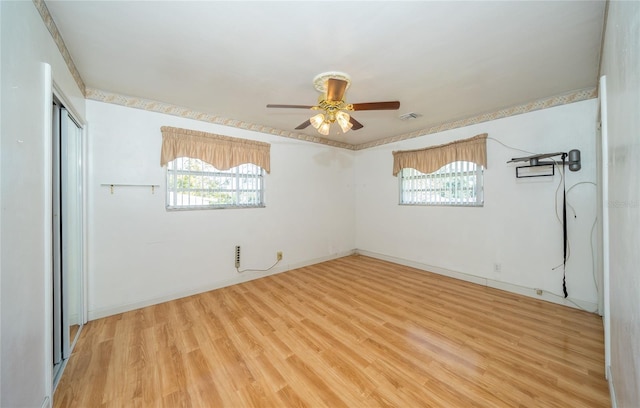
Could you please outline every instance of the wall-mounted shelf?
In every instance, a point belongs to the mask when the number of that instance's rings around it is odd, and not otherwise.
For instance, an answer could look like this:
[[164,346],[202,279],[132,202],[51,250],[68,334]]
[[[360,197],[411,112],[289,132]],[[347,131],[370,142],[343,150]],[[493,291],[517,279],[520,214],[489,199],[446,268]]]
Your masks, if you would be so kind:
[[516,178],[528,178],[537,177],[554,176],[555,172],[555,162],[547,163],[541,162],[536,165],[520,166],[516,167]]
[[[529,165],[521,166],[516,167],[516,178],[543,177],[554,176],[555,172],[555,166],[562,164],[563,170],[566,164],[571,171],[577,171],[581,169],[581,155],[579,150],[574,149],[567,152],[560,152],[541,154],[537,154],[530,156],[513,158],[506,163],[529,162]],[[560,155],[561,161],[552,160],[540,161],[543,159],[549,159]]]
[[102,183],[101,186],[105,187],[109,187],[110,189],[111,194],[114,194],[115,187],[137,187],[150,188],[152,194],[155,194],[155,190],[161,186],[157,184],[134,184],[112,183]]

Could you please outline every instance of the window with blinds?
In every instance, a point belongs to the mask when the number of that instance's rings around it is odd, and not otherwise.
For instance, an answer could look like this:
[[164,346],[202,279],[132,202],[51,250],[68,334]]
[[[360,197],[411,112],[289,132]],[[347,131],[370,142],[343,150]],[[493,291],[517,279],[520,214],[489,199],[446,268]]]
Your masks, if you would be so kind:
[[445,165],[433,173],[426,174],[412,168],[404,168],[399,172],[400,194],[400,205],[435,205],[458,206],[483,206],[483,167],[472,162],[462,161],[457,161]]
[[225,171],[218,170],[213,166],[199,159],[180,157],[167,163],[167,190],[166,205],[167,209],[200,209],[264,207],[264,170],[259,166],[252,164],[242,164]]

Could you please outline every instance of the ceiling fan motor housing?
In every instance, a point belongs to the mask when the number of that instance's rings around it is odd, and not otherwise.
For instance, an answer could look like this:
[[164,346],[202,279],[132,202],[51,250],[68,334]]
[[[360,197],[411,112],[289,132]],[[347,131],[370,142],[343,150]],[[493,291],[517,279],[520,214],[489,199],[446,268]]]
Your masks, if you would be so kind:
[[335,71],[329,71],[317,75],[313,80],[314,88],[322,94],[326,94],[328,86],[327,86],[329,79],[335,79],[346,82],[345,90],[349,88],[351,81],[351,77],[347,74],[343,72]]

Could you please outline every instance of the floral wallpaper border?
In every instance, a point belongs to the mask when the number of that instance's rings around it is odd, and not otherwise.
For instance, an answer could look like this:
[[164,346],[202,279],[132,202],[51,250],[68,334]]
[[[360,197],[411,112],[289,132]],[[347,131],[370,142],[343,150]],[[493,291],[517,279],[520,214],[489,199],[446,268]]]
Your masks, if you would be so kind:
[[46,5],[43,0],[32,0],[41,17],[45,25],[50,33],[62,56],[77,85],[83,94],[86,94],[86,87],[73,61],[61,35]]
[[479,115],[451,122],[443,123],[413,132],[374,141],[357,145],[355,150],[359,150],[396,142],[430,134],[441,132],[447,130],[464,127],[480,123],[499,119],[557,106],[595,98],[598,96],[597,87],[577,91],[570,93],[543,99],[503,109],[493,112]]
[[352,150],[361,150],[453,129],[548,108],[590,99],[597,98],[597,88],[591,88],[539,100],[529,103],[520,105],[451,122],[447,122],[412,132],[360,144],[352,144],[304,134],[283,130],[222,117],[213,114],[201,112],[170,104],[93,89],[86,88],[86,98],[98,101],[166,114],[259,132],[336,147]]

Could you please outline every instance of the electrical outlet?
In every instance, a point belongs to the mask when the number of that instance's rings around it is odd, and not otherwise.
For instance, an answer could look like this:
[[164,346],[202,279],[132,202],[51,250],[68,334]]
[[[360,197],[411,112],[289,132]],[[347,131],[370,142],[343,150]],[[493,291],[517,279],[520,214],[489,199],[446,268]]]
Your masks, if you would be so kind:
[[277,254],[277,261],[281,261],[283,258],[283,253],[282,251],[278,251]]
[[500,272],[501,274],[502,267],[501,263],[494,263],[494,272],[499,274]]
[[240,246],[235,246],[235,267],[238,268],[240,267]]

